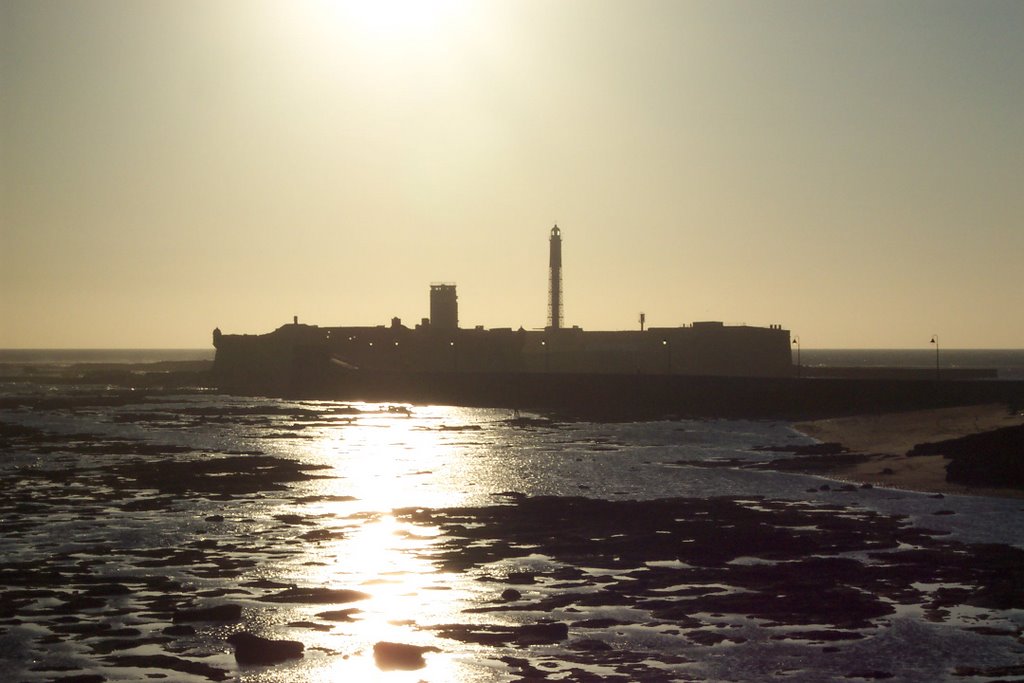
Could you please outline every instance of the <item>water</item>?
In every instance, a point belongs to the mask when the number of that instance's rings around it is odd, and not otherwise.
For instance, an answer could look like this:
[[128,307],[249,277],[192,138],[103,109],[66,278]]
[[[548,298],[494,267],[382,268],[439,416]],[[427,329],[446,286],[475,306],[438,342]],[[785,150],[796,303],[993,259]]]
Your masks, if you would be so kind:
[[164,361],[186,361],[213,360],[215,353],[214,348],[191,349],[91,349],[0,349],[0,364],[7,363],[50,365],[60,366],[81,363],[148,363]]
[[[814,367],[878,367],[935,368],[936,353],[934,348],[924,349],[801,349],[801,361],[803,365]],[[939,349],[939,360],[941,367],[959,369],[996,369],[999,379],[1024,379],[1024,349]],[[792,355],[796,363],[796,351]]]
[[[38,681],[90,671],[112,680],[138,680],[154,674],[187,681],[211,680],[209,670],[245,681],[506,681],[546,674],[550,680],[831,680],[878,671],[891,680],[992,680],[998,668],[1020,663],[1024,611],[975,605],[983,570],[1024,545],[1024,504],[1020,500],[923,494],[886,489],[822,490],[823,478],[743,467],[785,456],[756,447],[811,442],[786,423],[750,421],[669,421],[634,423],[515,421],[502,410],[227,397],[208,391],[162,392],[9,384],[0,386],[0,483],[5,490],[0,516],[0,679]],[[237,629],[304,642],[303,659],[267,667],[238,665],[225,638]],[[228,602],[243,607],[240,622],[196,623],[193,635],[166,635],[174,609]],[[380,640],[434,648],[413,671],[382,671],[372,654]],[[272,601],[287,586],[361,591],[368,597],[352,602]],[[533,644],[504,635],[548,618],[569,625],[568,638]],[[506,518],[524,497],[551,496],[537,520],[521,528]],[[566,501],[577,497],[598,501],[592,524],[579,527]],[[817,557],[858,563],[856,572],[834,576],[813,569]],[[851,622],[860,595],[882,614],[863,623]],[[872,554],[880,551],[926,553],[907,567]],[[456,627],[490,634],[498,644],[447,636]],[[833,592],[846,608],[822,614],[814,603]],[[765,584],[757,571],[785,567],[782,583]],[[522,597],[506,604],[498,596],[512,586]],[[686,607],[683,615],[661,613],[665,602]],[[38,362],[81,362],[81,355],[44,358]],[[817,551],[789,549],[789,541],[812,542]],[[586,551],[581,557],[571,542],[581,532]],[[42,431],[19,438],[9,425]],[[734,602],[764,592],[763,604]],[[661,499],[682,499],[678,507],[658,508]],[[702,565],[703,557],[721,554],[727,561]],[[306,466],[303,477],[283,465]],[[325,613],[356,609],[344,618]]]

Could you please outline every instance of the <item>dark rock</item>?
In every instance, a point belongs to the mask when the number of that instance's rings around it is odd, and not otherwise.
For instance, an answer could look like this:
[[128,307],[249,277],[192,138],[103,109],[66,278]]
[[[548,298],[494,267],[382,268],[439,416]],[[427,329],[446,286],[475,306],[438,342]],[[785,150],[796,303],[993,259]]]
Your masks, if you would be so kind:
[[952,459],[946,468],[948,481],[973,486],[1024,488],[1024,425],[1017,425],[939,442],[917,444],[907,455],[942,455]]
[[92,652],[99,654],[109,654],[115,651],[124,650],[129,650],[143,645],[160,644],[170,642],[171,638],[159,636],[152,636],[154,637],[126,639],[119,638],[103,639],[92,642],[89,646]]
[[597,639],[580,639],[572,641],[568,644],[569,649],[580,651],[596,652],[612,650],[612,647],[605,641]]
[[955,669],[954,675],[966,677],[981,677],[992,678],[1015,677],[1024,676],[1024,664],[1011,664],[1013,665],[994,667],[986,669],[976,667],[964,666],[960,666]]
[[307,621],[296,621],[287,623],[289,627],[298,628],[304,628],[324,632],[331,631],[334,627],[328,624],[323,624]]
[[866,679],[881,680],[890,679],[894,677],[893,673],[874,670],[869,671],[857,671],[846,675],[845,678],[855,678]]
[[521,599],[522,595],[517,589],[510,588],[503,591],[500,596],[503,601],[508,602],[515,601]]
[[347,609],[327,611],[318,613],[316,616],[322,619],[329,621],[344,622],[353,621],[352,614],[362,611],[356,608],[349,608]]
[[201,662],[197,662],[167,655],[158,654],[156,655],[122,655],[109,657],[105,660],[117,667],[150,668],[165,669],[207,678],[212,681],[221,681],[227,679],[228,671]]
[[273,517],[285,524],[290,525],[294,525],[301,524],[304,520],[303,516],[296,514],[280,514]]
[[808,456],[835,455],[848,453],[849,449],[836,442],[822,443],[803,445],[764,446],[753,449],[759,451],[792,453],[796,455]]
[[195,628],[186,624],[179,624],[166,627],[160,632],[170,636],[189,636],[197,634]]
[[290,584],[273,581],[265,579],[260,579],[241,583],[240,586],[248,588],[275,589],[281,589],[296,588],[296,584]]
[[511,572],[506,578],[504,582],[517,585],[527,585],[535,583],[535,577],[533,573],[529,572]]
[[239,664],[248,665],[268,665],[277,664],[292,659],[303,658],[304,644],[298,641],[266,639],[247,632],[241,632],[231,635],[227,641],[235,647],[235,657]]
[[426,665],[423,654],[429,652],[439,652],[439,648],[428,646],[418,646],[400,643],[382,641],[375,644],[373,650],[375,662],[379,669],[386,671],[397,670],[416,670],[422,668]]
[[515,639],[517,644],[524,645],[551,644],[559,642],[568,638],[568,625],[560,622],[540,623],[524,625],[515,629]]
[[609,628],[613,626],[621,625],[629,623],[618,619],[610,618],[593,618],[574,622],[570,625],[575,628],[585,628],[602,629]]
[[515,635],[511,627],[507,627],[482,624],[473,625],[451,624],[435,627],[440,636],[466,642],[492,646],[503,645],[513,640]]
[[202,608],[175,610],[173,617],[174,623],[193,622],[220,621],[225,622],[241,620],[241,606],[236,604],[226,603],[224,604]]
[[370,598],[369,594],[354,590],[347,589],[301,588],[295,587],[273,594],[258,599],[265,602],[316,604],[333,603],[345,603]]

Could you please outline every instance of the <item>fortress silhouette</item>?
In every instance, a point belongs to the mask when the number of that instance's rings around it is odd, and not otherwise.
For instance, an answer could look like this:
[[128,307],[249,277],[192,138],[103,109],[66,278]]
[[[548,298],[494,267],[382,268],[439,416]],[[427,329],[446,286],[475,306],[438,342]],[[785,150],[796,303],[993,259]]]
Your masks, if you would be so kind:
[[645,417],[676,414],[724,417],[797,417],[863,411],[905,409],[998,400],[1017,383],[987,382],[964,376],[939,383],[934,374],[900,373],[898,377],[877,374],[810,379],[792,363],[790,332],[779,325],[760,327],[705,321],[677,327],[645,328],[642,313],[639,330],[591,331],[565,326],[562,302],[562,235],[557,225],[550,231],[548,316],[544,330],[459,328],[457,289],[451,282],[430,285],[430,315],[411,328],[395,317],[389,325],[321,327],[292,321],[269,333],[254,335],[213,333],[215,384],[227,392],[302,398],[408,402],[550,410],[599,417]]

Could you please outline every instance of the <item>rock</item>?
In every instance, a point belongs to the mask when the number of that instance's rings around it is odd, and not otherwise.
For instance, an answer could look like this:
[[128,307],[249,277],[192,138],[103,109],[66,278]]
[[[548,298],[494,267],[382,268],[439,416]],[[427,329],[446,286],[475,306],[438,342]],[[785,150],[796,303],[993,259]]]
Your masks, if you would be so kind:
[[594,652],[609,651],[613,648],[606,642],[599,639],[579,639],[569,643],[568,646],[571,650]]
[[347,589],[301,588],[296,588],[287,589],[274,594],[259,598],[259,600],[266,602],[318,604],[329,603],[345,603],[370,598],[369,594],[354,590]]
[[375,661],[379,669],[384,671],[399,670],[417,670],[427,665],[422,655],[427,652],[439,652],[439,648],[428,646],[418,646],[400,643],[382,641],[375,644],[373,649]]
[[892,673],[883,671],[872,670],[868,671],[856,671],[846,675],[845,678],[855,678],[877,680],[885,680],[895,677]]
[[991,486],[995,487],[1024,488],[1024,447],[1024,425],[1016,425],[933,443],[917,444],[907,455],[942,455],[952,460],[946,465],[947,481],[972,486]]
[[304,644],[298,641],[266,639],[247,632],[241,632],[231,635],[227,641],[235,647],[235,657],[239,664],[268,665],[281,663],[290,659],[303,658]]
[[521,626],[515,629],[515,639],[518,644],[523,645],[551,644],[559,642],[568,638],[568,625],[560,622],[553,622],[549,623],[540,623]]
[[305,628],[325,632],[333,630],[333,626],[328,624],[323,624],[307,621],[294,621],[287,624],[289,627],[296,628]]
[[535,583],[535,578],[533,573],[529,572],[510,572],[504,582],[517,585],[526,585]]
[[219,621],[238,621],[241,617],[241,606],[236,604],[228,603],[202,608],[175,610],[173,617],[173,623],[192,622]]
[[160,632],[170,636],[189,636],[197,634],[195,628],[189,625],[183,624],[173,625],[165,628]]
[[508,602],[515,601],[521,599],[522,595],[517,589],[509,588],[502,592],[500,597],[503,601]]
[[228,678],[228,671],[203,663],[163,654],[154,655],[122,655],[109,657],[104,660],[115,667],[126,667],[150,669],[164,669],[204,677],[211,681],[222,681]]
[[321,612],[316,614],[317,617],[328,621],[344,622],[353,621],[352,615],[361,611],[356,608],[347,608],[349,609],[336,610]]

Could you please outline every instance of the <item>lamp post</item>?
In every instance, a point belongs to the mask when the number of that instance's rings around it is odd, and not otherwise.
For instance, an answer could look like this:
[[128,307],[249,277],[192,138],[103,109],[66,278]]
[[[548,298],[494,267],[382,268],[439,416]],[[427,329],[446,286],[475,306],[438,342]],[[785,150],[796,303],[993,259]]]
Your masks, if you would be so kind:
[[797,370],[798,378],[802,376],[801,351],[800,339],[798,335],[793,338],[792,344],[796,346],[797,354]]
[[544,370],[546,374],[549,370],[549,362],[548,349],[546,339],[541,339],[541,345],[544,351]]
[[667,364],[666,367],[666,374],[671,374],[672,368],[672,364],[671,345],[667,339],[663,339],[662,344],[666,351]]
[[939,339],[937,334],[933,334],[930,343],[934,344],[935,350],[935,360],[936,376],[936,380],[940,380],[940,371],[939,348]]

